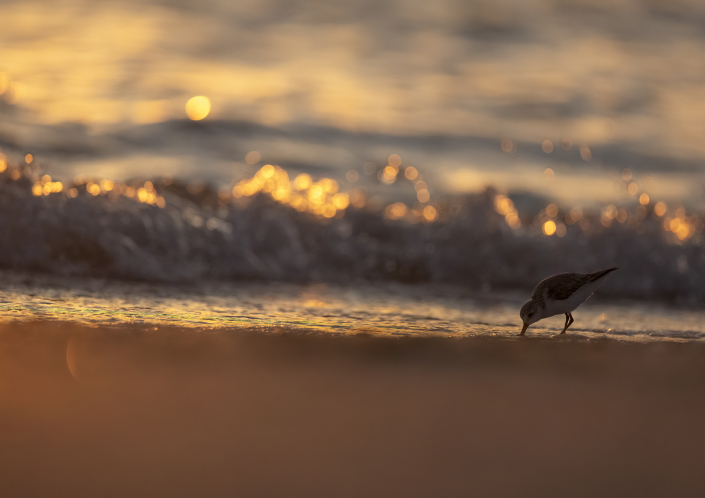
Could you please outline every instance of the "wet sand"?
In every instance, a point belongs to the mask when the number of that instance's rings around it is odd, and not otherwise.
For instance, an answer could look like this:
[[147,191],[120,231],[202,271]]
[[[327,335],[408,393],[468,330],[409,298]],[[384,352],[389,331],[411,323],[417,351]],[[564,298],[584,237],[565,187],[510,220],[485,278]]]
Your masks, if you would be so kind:
[[220,332],[162,328],[91,328],[53,322],[0,324],[0,495],[9,497],[118,496],[145,497],[484,496],[705,496],[702,468],[705,455],[705,347],[699,344],[639,344],[577,339],[399,338],[352,337],[250,330]]

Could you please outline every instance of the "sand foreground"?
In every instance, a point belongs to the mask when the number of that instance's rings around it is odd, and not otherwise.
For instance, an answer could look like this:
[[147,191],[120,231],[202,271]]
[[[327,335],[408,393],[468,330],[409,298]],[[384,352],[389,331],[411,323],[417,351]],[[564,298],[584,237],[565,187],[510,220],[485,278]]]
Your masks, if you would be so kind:
[[250,331],[211,332],[188,329],[92,328],[53,323],[0,324],[0,496],[16,497],[111,496],[151,497],[478,496],[704,496],[705,428],[705,347],[698,344],[622,344],[612,341],[474,339],[342,337]]

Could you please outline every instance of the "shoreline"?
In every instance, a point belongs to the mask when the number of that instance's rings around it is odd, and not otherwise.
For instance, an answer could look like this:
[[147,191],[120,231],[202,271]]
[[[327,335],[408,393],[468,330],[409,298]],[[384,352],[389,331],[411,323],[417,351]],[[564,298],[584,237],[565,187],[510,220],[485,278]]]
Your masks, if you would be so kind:
[[628,344],[612,341],[507,340],[500,338],[399,338],[321,334],[263,333],[251,330],[239,334],[183,328],[89,327],[52,323],[4,323],[0,330],[0,465],[5,470],[0,489],[3,496],[105,496],[118,493],[133,496],[437,496],[588,496],[620,494],[698,496],[705,492],[699,469],[705,454],[705,398],[705,347],[698,344]]

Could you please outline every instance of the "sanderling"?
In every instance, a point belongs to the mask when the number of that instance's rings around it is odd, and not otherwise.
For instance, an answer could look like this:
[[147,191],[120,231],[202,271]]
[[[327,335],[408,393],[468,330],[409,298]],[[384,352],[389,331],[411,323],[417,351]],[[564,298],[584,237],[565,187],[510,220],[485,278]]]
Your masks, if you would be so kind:
[[572,273],[561,273],[546,278],[537,285],[533,292],[530,300],[521,308],[520,315],[523,321],[523,327],[519,335],[524,335],[529,325],[542,319],[560,314],[566,314],[566,321],[561,334],[565,333],[568,328],[574,321],[572,313],[576,308],[591,296],[596,289],[605,279],[608,274],[618,268],[613,268],[588,274]]

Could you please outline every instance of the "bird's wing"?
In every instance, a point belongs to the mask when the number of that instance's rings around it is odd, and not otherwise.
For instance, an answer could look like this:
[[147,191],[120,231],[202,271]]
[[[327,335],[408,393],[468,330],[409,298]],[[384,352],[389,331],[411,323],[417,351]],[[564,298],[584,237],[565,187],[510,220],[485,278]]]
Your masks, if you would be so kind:
[[539,283],[533,293],[532,299],[543,301],[544,291],[547,298],[557,300],[563,300],[567,299],[582,286],[590,281],[590,275],[575,273],[562,273],[547,278]]

